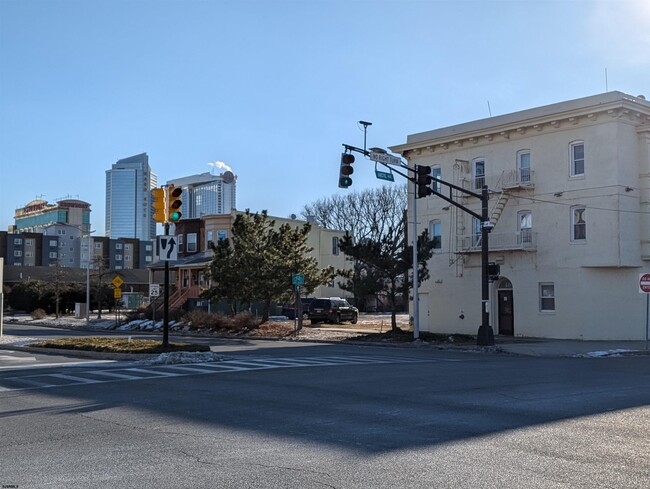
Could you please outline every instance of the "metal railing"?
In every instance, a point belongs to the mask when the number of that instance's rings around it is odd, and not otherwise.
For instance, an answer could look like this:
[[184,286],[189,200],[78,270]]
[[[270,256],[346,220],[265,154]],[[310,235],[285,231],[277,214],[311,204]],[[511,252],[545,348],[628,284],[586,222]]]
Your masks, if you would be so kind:
[[[535,250],[537,246],[537,234],[528,229],[524,229],[519,232],[505,233],[490,233],[489,240],[489,251],[504,250]],[[481,238],[480,234],[472,234],[457,236],[456,247],[456,252],[481,252]]]

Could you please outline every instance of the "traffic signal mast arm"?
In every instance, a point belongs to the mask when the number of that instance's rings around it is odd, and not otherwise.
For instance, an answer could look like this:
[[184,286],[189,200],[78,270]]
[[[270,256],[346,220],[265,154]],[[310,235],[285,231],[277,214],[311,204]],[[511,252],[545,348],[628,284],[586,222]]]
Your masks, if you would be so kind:
[[441,193],[435,190],[435,187],[431,189],[432,194],[437,196],[441,198],[447,202],[461,209],[481,221],[483,221],[483,216],[454,201],[451,197],[451,190],[454,189],[462,192],[468,195],[475,197],[479,199],[483,199],[482,195],[468,190],[435,177],[431,177],[431,181],[446,185],[449,187],[450,198]]
[[[380,161],[375,163],[378,163],[382,165],[401,176],[402,176],[413,183],[417,183],[414,177],[410,177],[398,170],[393,165],[389,165]],[[364,155],[364,156],[369,157],[371,153],[371,151],[366,150],[349,145],[343,144],[344,147],[347,152],[357,152]],[[401,168],[410,171],[415,172],[415,170],[409,167],[403,163],[401,163]]]

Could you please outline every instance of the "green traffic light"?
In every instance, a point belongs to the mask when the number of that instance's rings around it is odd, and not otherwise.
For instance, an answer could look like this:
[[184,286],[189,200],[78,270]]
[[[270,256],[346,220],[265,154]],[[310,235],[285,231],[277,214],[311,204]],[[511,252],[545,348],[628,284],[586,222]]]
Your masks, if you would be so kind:
[[352,185],[352,179],[349,177],[341,177],[339,181],[339,187],[348,187]]
[[176,222],[180,220],[181,216],[181,213],[177,211],[170,213],[170,219],[172,222]]

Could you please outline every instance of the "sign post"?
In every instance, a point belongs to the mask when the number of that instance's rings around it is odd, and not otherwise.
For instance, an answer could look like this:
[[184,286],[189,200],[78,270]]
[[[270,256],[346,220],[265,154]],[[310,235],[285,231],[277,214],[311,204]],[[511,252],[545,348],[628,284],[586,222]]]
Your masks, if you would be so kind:
[[644,293],[646,296],[646,324],[645,349],[648,350],[650,317],[650,273],[642,273],[639,277],[639,293]]
[[302,307],[302,302],[300,298],[300,291],[305,281],[304,274],[295,273],[297,274],[292,274],[292,285],[294,286],[295,294],[295,319],[294,317],[296,333],[302,328],[302,319],[303,314]]

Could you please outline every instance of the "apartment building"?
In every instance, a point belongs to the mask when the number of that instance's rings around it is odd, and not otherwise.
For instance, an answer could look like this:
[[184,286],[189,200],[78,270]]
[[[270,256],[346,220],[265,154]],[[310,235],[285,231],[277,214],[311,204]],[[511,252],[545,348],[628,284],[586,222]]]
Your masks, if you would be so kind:
[[182,219],[192,219],[215,214],[230,214],[236,207],[236,182],[237,178],[230,170],[215,176],[209,172],[171,180],[166,183],[183,189],[182,202],[183,200]]
[[[390,148],[406,158],[410,166],[431,165],[433,176],[467,190],[478,192],[486,184],[490,190],[489,217],[494,227],[489,236],[489,261],[500,265],[500,277],[490,284],[490,301],[486,305],[495,334],[534,337],[601,340],[645,338],[645,299],[638,289],[639,274],[650,270],[650,103],[641,96],[635,97],[615,91],[407,136],[407,142]],[[466,212],[435,195],[416,200],[418,232],[428,229],[437,249],[429,264],[431,278],[419,288],[420,327],[423,331],[476,334],[481,320],[481,223]],[[480,215],[480,199],[436,182],[433,188]],[[412,222],[413,200],[409,200],[409,215]]]

